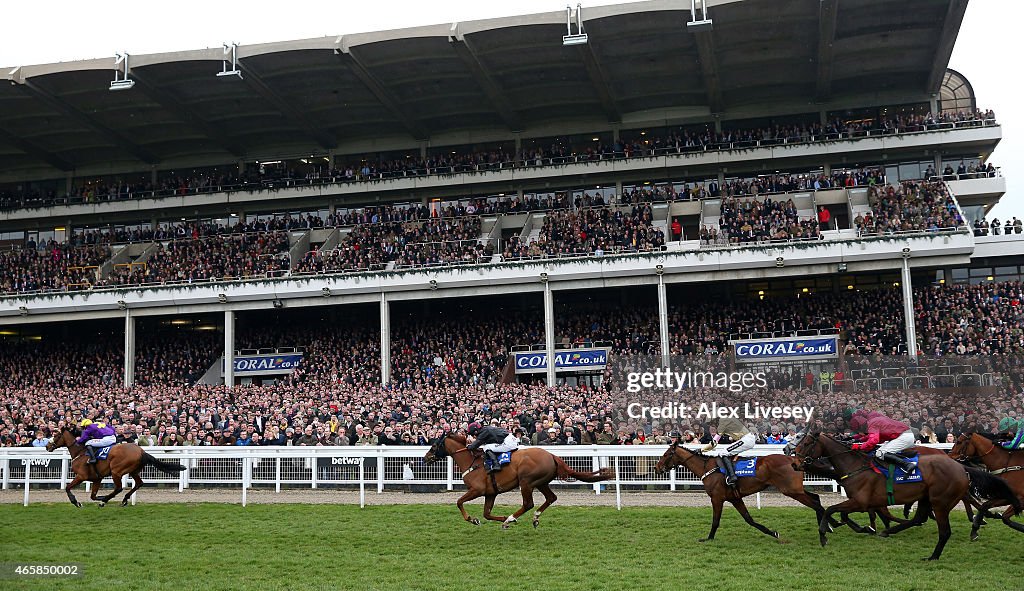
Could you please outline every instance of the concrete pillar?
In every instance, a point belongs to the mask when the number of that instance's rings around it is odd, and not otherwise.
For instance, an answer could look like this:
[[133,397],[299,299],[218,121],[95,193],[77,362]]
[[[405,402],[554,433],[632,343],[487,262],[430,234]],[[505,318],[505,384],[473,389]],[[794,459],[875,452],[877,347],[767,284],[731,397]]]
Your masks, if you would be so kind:
[[133,387],[134,383],[135,356],[136,351],[135,342],[135,321],[130,309],[125,309],[125,327],[123,384],[125,389],[129,389]]
[[823,165],[823,175],[827,177],[831,176],[832,171],[831,166],[828,162]]
[[520,154],[522,146],[522,140],[521,133],[516,132],[513,134],[514,138],[514,148],[517,158]]
[[224,384],[229,388],[233,388],[234,382],[235,320],[235,313],[229,309],[224,312]]
[[420,158],[422,159],[426,159],[427,155],[428,142],[424,141],[420,141]]
[[65,195],[70,195],[73,190],[73,173],[67,171],[65,181]]
[[620,139],[620,126],[618,125],[613,125],[612,128],[612,137],[613,143],[619,141]]
[[158,181],[158,173],[156,168],[155,166],[151,168],[151,184],[156,185]]
[[717,133],[721,133],[722,129],[722,123],[720,118],[717,114],[714,117],[714,128]]
[[823,126],[827,125],[828,121],[827,112],[823,109],[819,111],[820,120],[820,124]]
[[719,171],[718,174],[718,179],[719,191],[724,190],[725,180],[725,175],[724,171]]
[[380,300],[381,358],[381,381],[382,385],[387,385],[390,381],[390,367],[391,363],[390,356],[390,305],[386,298],[386,294],[383,291],[380,295]]
[[240,159],[237,162],[237,166],[239,175],[243,175],[245,172],[246,168],[246,164],[244,160]]
[[939,106],[938,95],[932,94],[930,100],[930,111],[933,115],[937,115],[939,112]]
[[659,329],[662,367],[668,369],[670,365],[669,329],[668,324],[667,291],[663,276],[659,271],[657,289],[658,303]]
[[159,222],[158,218],[154,216],[154,217],[151,218],[151,230],[155,232],[158,228],[159,226]]
[[941,153],[937,149],[934,155],[934,168],[937,176],[941,176],[943,169],[943,162]]
[[621,180],[615,181],[615,194],[617,201],[620,199],[623,194],[623,184]]
[[553,295],[550,284],[544,277],[544,315],[545,337],[545,347],[547,352],[546,361],[546,381],[548,386],[552,387],[556,385],[555,357],[555,325],[553,305]]
[[914,306],[912,290],[912,282],[909,264],[909,253],[906,253],[903,258],[902,273],[902,279],[901,283],[903,299],[905,319],[907,347],[909,356],[916,359],[917,355],[916,331],[914,311]]

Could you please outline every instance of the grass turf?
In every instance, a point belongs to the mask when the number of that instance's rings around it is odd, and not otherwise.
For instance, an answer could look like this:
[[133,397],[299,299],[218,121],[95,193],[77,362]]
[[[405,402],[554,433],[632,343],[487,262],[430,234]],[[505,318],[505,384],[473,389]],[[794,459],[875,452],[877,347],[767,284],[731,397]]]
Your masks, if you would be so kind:
[[[0,506],[0,563],[83,563],[84,575],[79,578],[8,578],[0,581],[2,590],[147,590],[312,589],[351,590],[540,589],[547,591],[599,589],[677,589],[726,590],[775,589],[971,591],[1023,589],[1018,568],[1024,562],[1023,537],[997,522],[984,527],[980,542],[968,542],[969,526],[962,512],[954,515],[954,534],[940,562],[921,562],[932,550],[937,536],[934,522],[887,539],[856,535],[844,528],[831,535],[828,547],[819,546],[811,512],[803,509],[752,510],[755,519],[782,533],[782,544],[747,526],[734,510],[727,508],[715,542],[696,543],[709,530],[710,508],[608,508],[556,507],[546,513],[538,530],[524,520],[507,532],[491,521],[478,528],[462,522],[455,507],[419,505],[359,507],[332,505],[268,505],[180,504],[98,508],[90,504],[81,509],[62,505]],[[471,512],[478,517],[481,506],[474,505]]]

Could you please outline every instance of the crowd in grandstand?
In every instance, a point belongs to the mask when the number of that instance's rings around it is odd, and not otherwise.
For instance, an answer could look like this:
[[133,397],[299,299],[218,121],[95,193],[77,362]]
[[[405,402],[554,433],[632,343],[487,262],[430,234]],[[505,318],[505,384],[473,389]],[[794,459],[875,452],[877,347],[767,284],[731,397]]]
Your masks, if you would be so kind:
[[871,210],[868,214],[858,214],[854,220],[855,227],[860,235],[883,234],[893,232],[916,231],[924,230],[933,231],[962,227],[965,223],[954,199],[949,193],[944,183],[923,181],[904,181],[897,185],[875,186],[868,188],[868,199]]
[[999,219],[994,217],[990,221],[983,218],[976,219],[973,225],[974,236],[987,236],[991,235],[996,236],[1003,235],[1007,236],[1014,235],[1018,235],[1024,232],[1024,223],[1014,215],[1011,221],[1008,217],[1002,225]]
[[[801,219],[792,199],[784,201],[767,198],[763,200],[752,199],[744,200],[725,198],[721,203],[721,215],[717,232],[714,238],[733,244],[774,240],[807,240],[820,238],[819,226],[816,217]],[[702,235],[702,242],[712,242],[712,236]]]
[[653,226],[653,211],[649,204],[633,206],[629,212],[618,209],[603,207],[582,208],[575,211],[554,211],[545,216],[539,235],[535,241],[524,242],[516,238],[506,244],[503,255],[505,260],[542,257],[555,257],[571,255],[600,255],[625,252],[647,252],[663,249],[666,239],[663,231]]
[[[539,385],[507,383],[509,347],[543,342],[541,318],[536,310],[504,317],[483,309],[451,315],[399,315],[393,319],[391,386],[380,387],[379,328],[359,315],[296,327],[286,320],[240,328],[238,347],[302,346],[307,354],[297,372],[273,385],[225,387],[194,385],[220,354],[220,333],[162,329],[138,341],[135,389],[122,391],[120,339],[114,333],[107,338],[4,342],[0,365],[0,440],[6,445],[25,445],[41,425],[50,430],[63,421],[103,410],[139,437],[213,443],[251,439],[252,428],[267,442],[269,424],[278,428],[268,439],[279,444],[309,445],[338,443],[338,425],[362,424],[346,433],[351,443],[383,441],[423,443],[440,429],[456,427],[471,419],[514,421],[527,439],[589,442],[588,427],[605,434],[598,443],[645,440],[656,432],[692,430],[698,438],[711,434],[706,425],[680,422],[640,423],[625,416],[610,375],[607,387],[564,386],[552,389]],[[1021,366],[1016,360],[1024,348],[1024,323],[1021,314],[1024,287],[1018,282],[918,287],[916,318],[923,359],[954,355],[985,361],[1009,376],[999,394],[955,399],[927,392],[910,404],[905,392],[822,391],[801,375],[773,370],[765,400],[812,402],[824,410],[820,420],[831,421],[850,399],[910,420],[917,429],[928,425],[939,439],[1012,410],[1020,415]],[[876,364],[888,359],[902,365],[903,324],[898,289],[757,301],[677,303],[669,308],[671,355],[717,361],[735,335],[817,329],[838,330],[852,371],[858,358]],[[619,307],[621,313],[607,314],[607,304],[560,307],[557,325],[558,342],[568,346],[607,346],[620,355],[650,355],[658,352],[655,310],[639,306]],[[789,426],[773,423],[757,426],[764,437]],[[721,391],[694,394],[721,401]],[[553,426],[559,431],[552,440],[545,431]]]
[[495,149],[482,151],[456,150],[426,157],[410,153],[398,157],[354,158],[339,157],[331,166],[329,162],[319,165],[310,162],[292,167],[283,167],[266,164],[251,166],[243,172],[205,172],[189,176],[170,171],[155,181],[113,179],[90,181],[59,197],[56,191],[17,187],[0,189],[0,209],[39,207],[71,202],[92,202],[221,192],[274,190],[293,185],[376,181],[389,178],[485,171],[513,166],[543,166],[621,158],[633,158],[695,151],[741,149],[759,146],[834,140],[861,137],[870,134],[890,134],[934,130],[953,123],[995,124],[995,115],[991,110],[967,112],[915,115],[904,114],[850,121],[833,119],[823,125],[819,122],[716,131],[711,125],[640,135],[630,139],[575,148],[555,140],[547,146],[525,148],[520,151]]
[[20,293],[38,291],[86,289],[96,284],[99,276],[99,268],[109,257],[108,249],[98,246],[78,247],[62,244],[52,240],[38,244],[30,240],[22,248],[0,251],[0,293]]

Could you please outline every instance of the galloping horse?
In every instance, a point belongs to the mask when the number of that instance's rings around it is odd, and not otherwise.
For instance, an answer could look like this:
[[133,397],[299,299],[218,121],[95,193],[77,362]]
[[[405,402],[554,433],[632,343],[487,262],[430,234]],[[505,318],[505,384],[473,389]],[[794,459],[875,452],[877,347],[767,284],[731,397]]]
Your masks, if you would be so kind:
[[726,485],[724,475],[720,473],[716,459],[673,442],[657,463],[656,470],[660,475],[677,466],[683,466],[701,478],[705,491],[712,500],[713,516],[710,534],[700,542],[713,541],[720,522],[724,502],[728,501],[736,508],[748,524],[769,536],[779,538],[778,532],[769,529],[752,518],[742,498],[774,486],[782,493],[813,509],[820,521],[824,513],[819,496],[804,489],[802,473],[795,470],[789,457],[778,454],[763,456],[758,458],[755,476],[739,478],[735,488]]
[[[534,507],[533,496],[534,489],[538,490],[545,496],[545,501],[534,514],[533,525],[537,528],[542,513],[558,499],[548,484],[556,478],[564,480],[570,478],[590,483],[608,480],[614,477],[614,472],[607,468],[594,472],[579,472],[569,467],[562,459],[539,447],[522,448],[512,454],[511,463],[495,474],[488,474],[484,468],[482,452],[469,450],[466,446],[466,437],[457,433],[446,433],[434,441],[424,458],[424,464],[430,465],[450,455],[458,467],[468,490],[456,503],[464,519],[475,525],[480,525],[480,520],[470,516],[463,504],[481,496],[485,496],[484,519],[503,522],[502,528],[507,529],[524,513]],[[491,514],[496,495],[516,489],[521,489],[524,504],[511,516],[496,516]]]
[[[76,432],[64,426],[59,436],[55,437],[45,448],[50,452],[63,447],[67,447],[71,456],[71,469],[75,474],[75,478],[64,488],[71,503],[80,508],[82,505],[71,491],[85,480],[92,483],[91,500],[98,501],[101,508],[123,491],[122,476],[130,473],[134,483],[123,499],[122,506],[127,506],[131,495],[142,486],[141,472],[145,466],[152,466],[167,474],[175,474],[184,470],[184,466],[156,459],[134,443],[123,443],[112,446],[106,460],[100,460],[95,464],[88,464],[84,446],[76,443]],[[98,499],[98,492],[103,480],[106,476],[112,476],[115,491]]]
[[[929,560],[937,560],[951,535],[949,516],[952,509],[972,490],[987,498],[999,497],[1008,487],[1004,482],[980,470],[964,467],[945,455],[924,455],[919,458],[919,469],[923,478],[922,482],[901,484],[895,487],[894,502],[901,505],[918,500],[920,506],[914,519],[885,530],[880,534],[884,537],[926,522],[932,512],[938,526],[939,536],[937,544]],[[805,464],[820,458],[830,461],[842,479],[849,499],[828,508],[819,522],[819,536],[822,547],[827,544],[828,518],[836,512],[861,512],[888,507],[885,478],[871,470],[871,461],[866,454],[859,452],[823,433],[809,433],[794,449],[796,468],[802,468]]]
[[1018,499],[1024,499],[1024,451],[1011,451],[1003,448],[988,438],[978,433],[964,433],[958,437],[949,455],[956,461],[980,461],[992,474],[1001,477],[1009,486],[1013,493],[1012,498],[992,498],[984,503],[979,510],[979,515],[972,520],[971,540],[977,540],[981,519],[990,508],[1006,505],[1010,505],[1000,517],[1005,524],[1018,531],[1024,532],[1024,525],[1010,520],[1014,515],[1019,513],[1021,509],[1019,503],[1013,503]]

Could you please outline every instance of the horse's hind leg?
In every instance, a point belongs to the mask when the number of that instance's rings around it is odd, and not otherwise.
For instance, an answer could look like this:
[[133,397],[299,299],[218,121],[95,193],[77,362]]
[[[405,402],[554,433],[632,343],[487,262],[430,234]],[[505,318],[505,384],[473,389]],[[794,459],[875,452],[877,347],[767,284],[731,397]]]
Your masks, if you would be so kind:
[[1001,516],[1002,521],[1008,526],[1013,529],[1020,532],[1024,532],[1024,524],[1019,523],[1012,520],[1012,518],[1014,515],[1014,511],[1013,507],[1008,507],[1005,511]]
[[539,507],[535,513],[533,521],[533,525],[535,528],[539,526],[540,515],[552,504],[557,500],[557,496],[551,489],[548,483],[537,486],[538,490],[545,496],[545,502]]
[[98,501],[99,500],[98,496],[99,490],[102,485],[103,478],[96,480],[91,480],[91,492],[90,499],[94,501]]
[[133,494],[144,484],[141,478],[141,468],[135,472],[131,473],[131,477],[133,481],[133,485],[125,495],[122,501],[122,506],[127,506]]
[[917,512],[911,520],[903,522],[882,531],[879,535],[882,537],[886,537],[912,527],[924,524],[928,519],[931,512],[931,502],[926,496],[918,501],[918,507]]
[[524,514],[525,512],[534,507],[533,494],[533,488],[528,484],[524,482],[520,482],[520,487],[523,499],[523,504],[520,509],[516,511],[513,515],[508,516],[502,526],[503,529],[508,529],[512,524],[517,522],[518,518]]
[[496,516],[491,513],[496,499],[496,495],[486,495],[485,498],[484,511],[483,515],[485,519],[495,521],[505,521],[506,516]]
[[942,510],[936,509],[934,512],[934,518],[938,526],[939,538],[933,553],[927,560],[938,560],[946,544],[951,536],[951,529],[949,519],[949,509]]
[[[745,504],[742,499],[729,500],[730,501],[748,524],[765,534],[778,539],[780,537],[779,533],[755,521],[750,514]],[[829,524],[825,521],[826,526]]]

